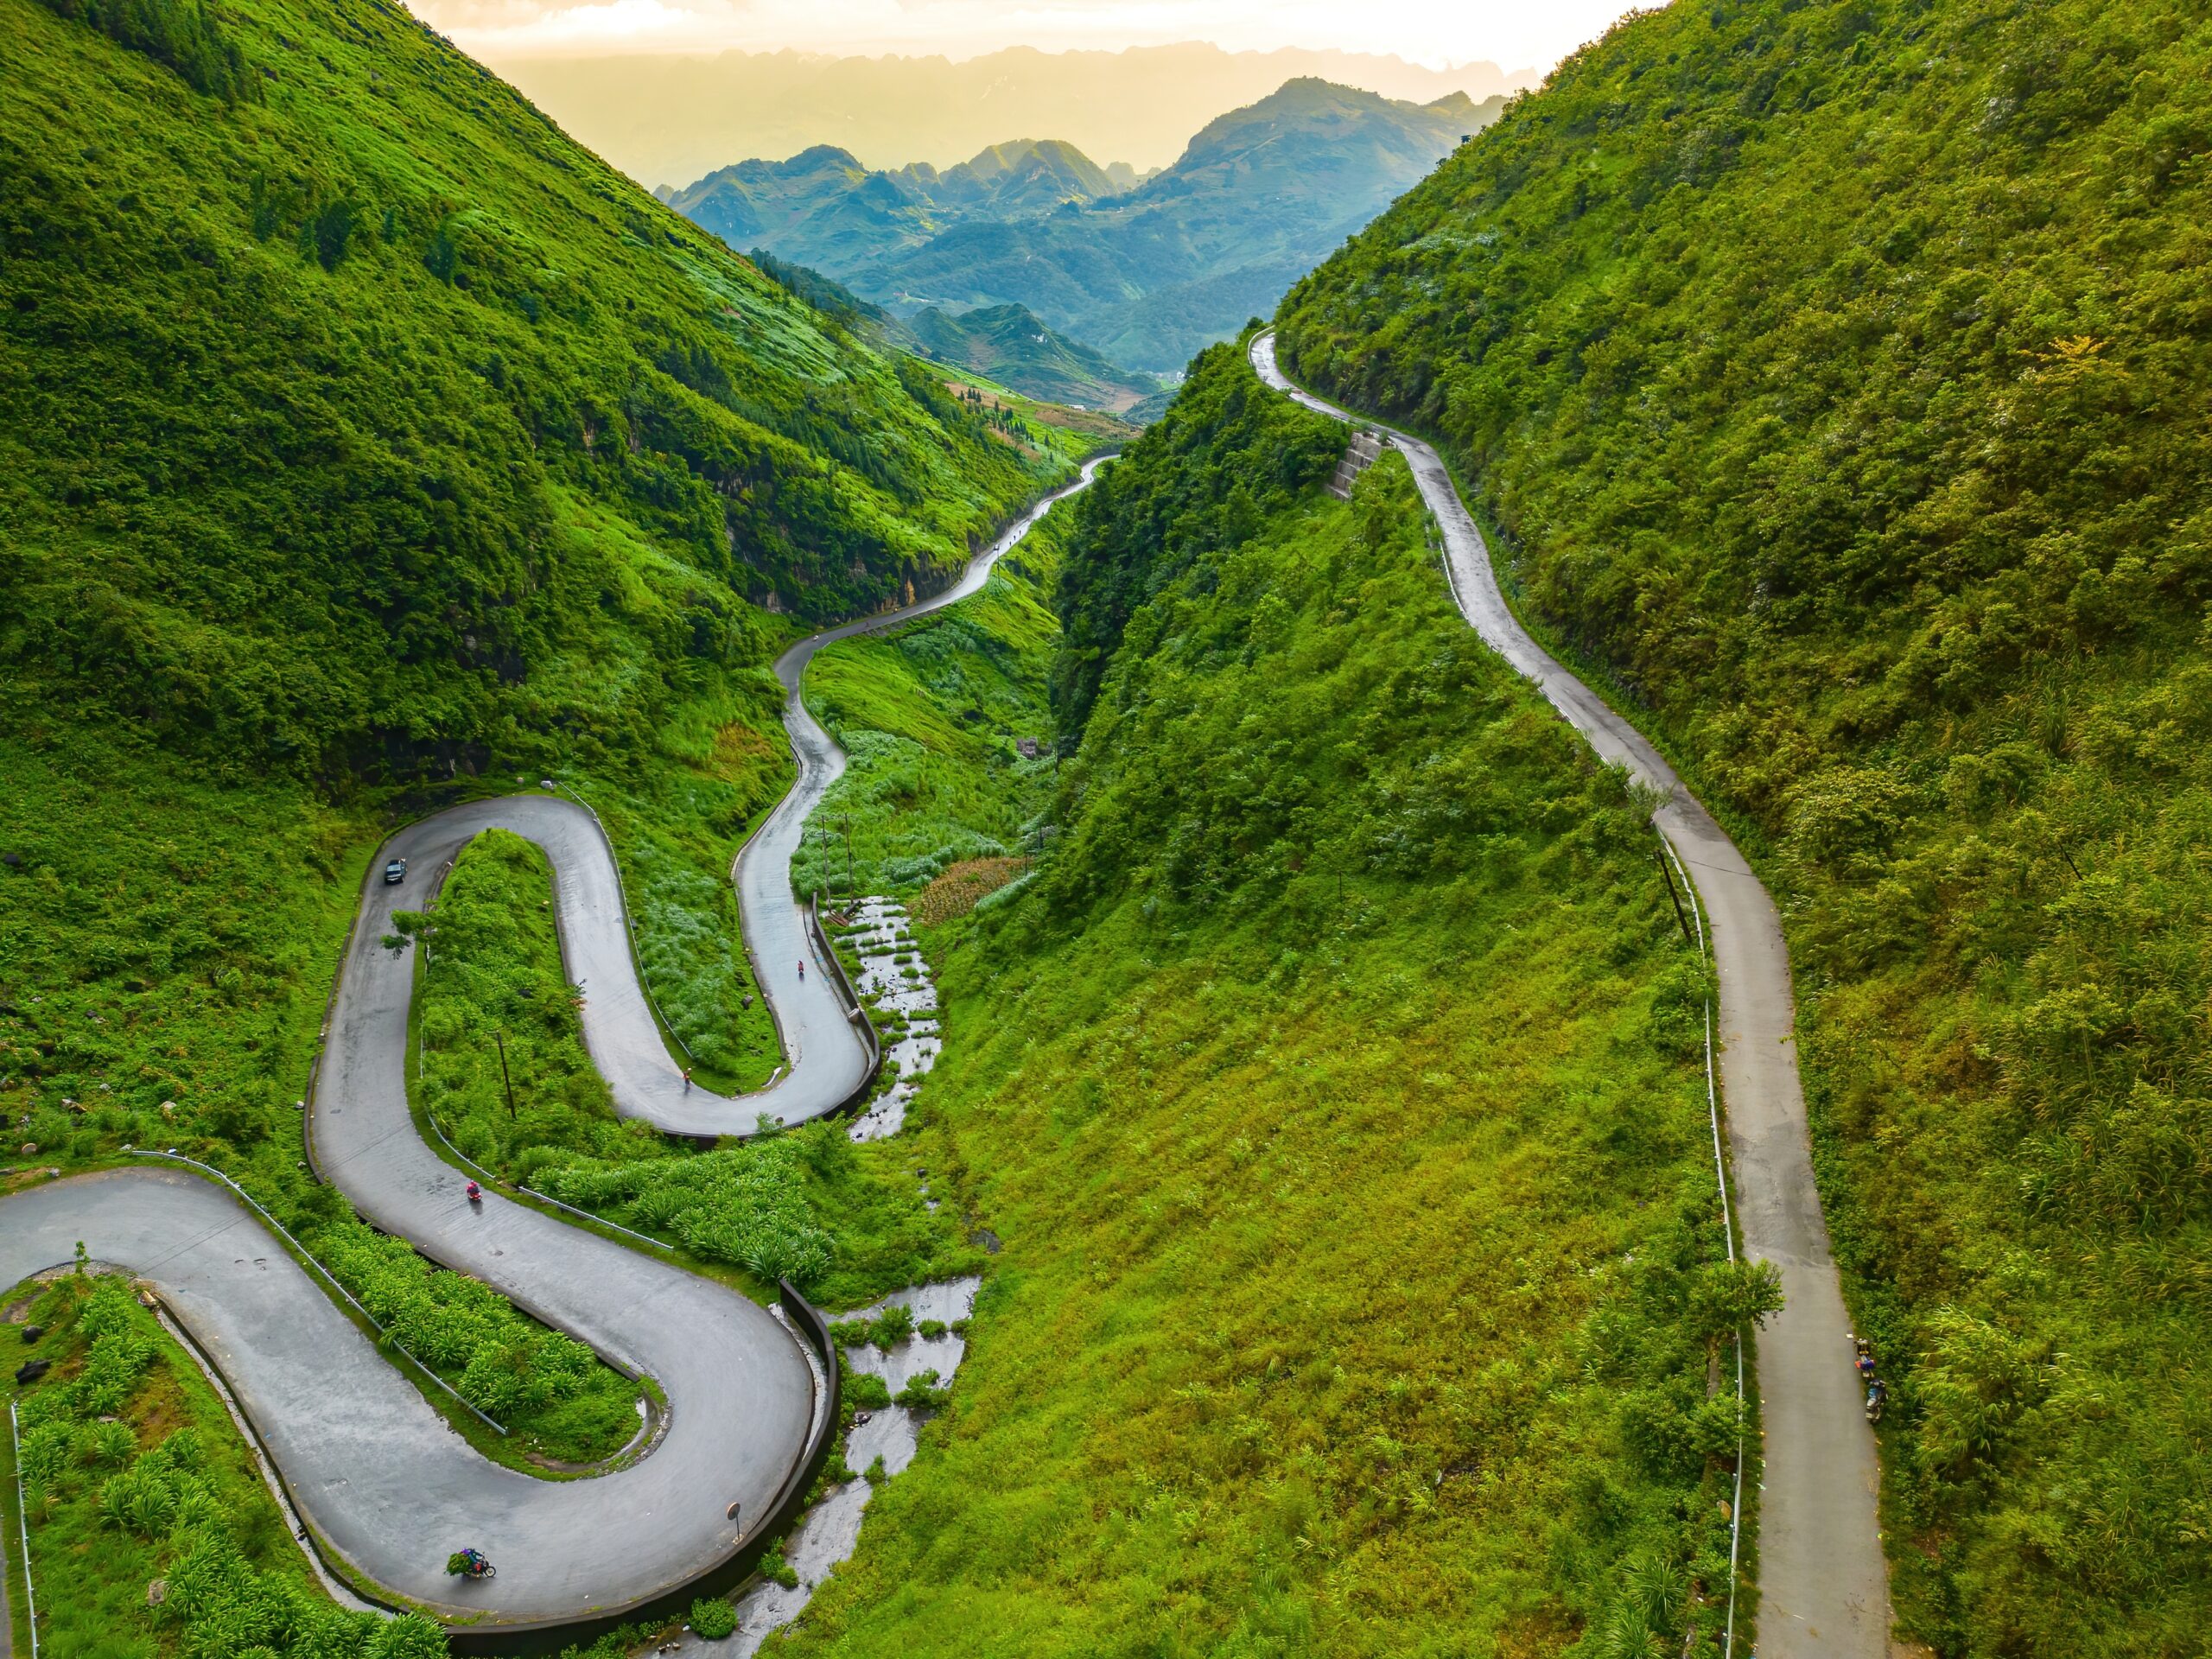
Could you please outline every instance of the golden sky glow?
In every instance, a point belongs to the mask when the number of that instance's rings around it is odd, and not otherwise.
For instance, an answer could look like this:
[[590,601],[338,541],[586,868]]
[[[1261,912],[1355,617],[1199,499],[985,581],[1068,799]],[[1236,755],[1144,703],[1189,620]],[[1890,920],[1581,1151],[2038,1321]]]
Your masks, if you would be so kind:
[[1506,69],[1543,68],[1597,35],[1628,9],[1618,0],[1108,0],[1103,3],[1062,0],[413,0],[416,13],[481,58],[789,48],[837,55],[930,53],[963,60],[1015,44],[1061,51],[1205,40],[1234,51],[1294,46],[1389,54],[1435,67],[1486,60]]

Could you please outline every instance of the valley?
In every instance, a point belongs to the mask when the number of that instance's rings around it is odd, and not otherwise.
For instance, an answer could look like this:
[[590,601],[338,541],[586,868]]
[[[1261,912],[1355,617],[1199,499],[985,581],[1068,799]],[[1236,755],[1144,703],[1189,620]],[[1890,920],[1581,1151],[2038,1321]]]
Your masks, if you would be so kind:
[[0,1471],[0,1659],[421,1659],[453,1654],[1683,1659],[2177,1659],[2202,1645],[2208,1043],[2205,357],[2206,22],[2172,0],[1764,0],[1567,20],[1370,10],[1325,48],[1288,12],[1237,22],[1263,49],[1160,43],[1122,13],[919,7],[874,15],[305,0],[0,0],[0,1331],[17,1348]]

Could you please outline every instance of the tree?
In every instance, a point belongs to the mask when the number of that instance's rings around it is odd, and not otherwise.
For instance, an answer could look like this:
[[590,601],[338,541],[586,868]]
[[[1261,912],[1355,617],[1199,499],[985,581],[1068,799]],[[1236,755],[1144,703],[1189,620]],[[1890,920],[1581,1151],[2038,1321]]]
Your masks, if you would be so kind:
[[1746,1323],[1762,1326],[1765,1318],[1781,1311],[1785,1302],[1781,1275],[1773,1262],[1742,1260],[1711,1264],[1700,1272],[1691,1293],[1691,1314],[1699,1332],[1711,1338],[1740,1331]]

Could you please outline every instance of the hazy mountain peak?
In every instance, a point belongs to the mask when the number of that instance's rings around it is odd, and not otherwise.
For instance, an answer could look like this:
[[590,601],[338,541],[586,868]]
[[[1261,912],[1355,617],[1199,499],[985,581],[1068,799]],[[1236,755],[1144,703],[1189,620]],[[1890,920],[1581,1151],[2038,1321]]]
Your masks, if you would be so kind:
[[1117,52],[1009,49],[954,63],[942,55],[842,57],[795,52],[500,60],[494,63],[570,134],[647,181],[694,180],[738,156],[784,156],[830,137],[870,166],[893,169],[923,161],[944,168],[1018,134],[1049,134],[1093,157],[1120,157],[1138,175],[1173,162],[1197,130],[1222,111],[1250,104],[1300,77],[1426,104],[1455,90],[1479,100],[1535,83],[1535,75],[1479,63],[1438,72],[1387,55],[1299,48],[1234,54],[1205,43],[1189,42]]

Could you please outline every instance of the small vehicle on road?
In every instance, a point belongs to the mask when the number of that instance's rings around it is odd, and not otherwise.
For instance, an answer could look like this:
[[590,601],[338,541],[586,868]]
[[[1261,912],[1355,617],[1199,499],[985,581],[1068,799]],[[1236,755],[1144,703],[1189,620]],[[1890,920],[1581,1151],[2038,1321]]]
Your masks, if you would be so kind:
[[386,885],[396,885],[404,881],[407,869],[407,861],[404,859],[393,859],[385,868],[383,879]]
[[495,1577],[495,1568],[481,1552],[472,1548],[455,1552],[449,1556],[447,1565],[448,1573],[473,1580],[487,1580]]

